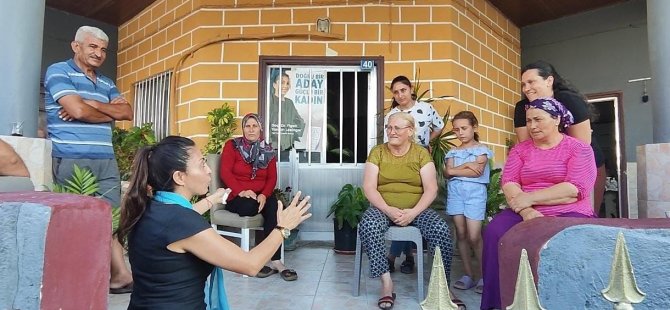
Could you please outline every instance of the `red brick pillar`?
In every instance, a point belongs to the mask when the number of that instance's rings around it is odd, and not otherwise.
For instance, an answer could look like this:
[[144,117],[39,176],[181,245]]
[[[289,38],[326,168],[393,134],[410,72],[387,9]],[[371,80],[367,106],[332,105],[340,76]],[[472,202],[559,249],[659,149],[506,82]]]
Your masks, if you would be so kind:
[[[77,195],[42,192],[25,192],[21,193],[0,193],[0,213],[15,215],[16,225],[6,225],[0,237],[7,237],[14,229],[17,239],[14,253],[2,253],[11,271],[12,263],[17,261],[15,270],[19,281],[3,283],[0,279],[0,285],[18,285],[15,296],[0,295],[0,308],[14,304],[19,305],[39,304],[39,309],[106,309],[109,286],[110,270],[111,215],[110,205],[101,199]],[[5,238],[0,241],[12,249],[11,238]],[[28,253],[27,249],[43,249],[43,253]],[[41,290],[34,289],[33,285],[37,285]],[[30,264],[20,263],[33,260]],[[1,303],[10,301],[9,305]]]

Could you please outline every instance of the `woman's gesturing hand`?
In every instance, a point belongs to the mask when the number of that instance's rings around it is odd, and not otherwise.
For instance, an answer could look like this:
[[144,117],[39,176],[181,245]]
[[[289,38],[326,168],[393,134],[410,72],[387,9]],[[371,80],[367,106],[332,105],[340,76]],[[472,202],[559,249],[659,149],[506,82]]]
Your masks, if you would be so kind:
[[298,191],[292,200],[289,206],[284,209],[281,201],[278,201],[277,219],[277,225],[289,229],[293,229],[305,220],[309,218],[312,214],[307,212],[312,205],[308,203],[310,199],[309,195],[303,198],[305,199],[300,200],[301,193],[302,192]]

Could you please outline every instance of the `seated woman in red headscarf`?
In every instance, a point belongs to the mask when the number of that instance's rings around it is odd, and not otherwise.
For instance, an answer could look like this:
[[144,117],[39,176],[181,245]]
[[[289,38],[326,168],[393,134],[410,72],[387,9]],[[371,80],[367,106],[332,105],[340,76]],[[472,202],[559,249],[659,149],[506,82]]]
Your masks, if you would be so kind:
[[509,207],[494,217],[487,226],[483,238],[484,242],[482,264],[484,280],[484,287],[481,303],[481,310],[502,309],[499,283],[498,247],[500,238],[516,224],[538,217],[594,217],[590,194],[595,182],[596,172],[594,154],[589,144],[565,134],[565,130],[573,121],[573,116],[561,103],[552,98],[538,98],[526,104],[526,126],[531,138],[516,145],[510,152],[504,168],[501,183]]
[[[227,202],[226,210],[236,213],[242,216],[254,216],[260,213],[264,219],[264,236],[269,235],[275,228],[277,224],[276,214],[278,206],[277,199],[273,194],[277,181],[277,160],[272,146],[264,141],[262,137],[262,128],[258,115],[250,113],[245,116],[242,121],[243,136],[227,141],[221,157],[220,176],[225,185],[231,189]],[[297,280],[298,276],[294,270],[286,268],[281,261],[281,248],[271,257],[271,266],[264,266],[256,277],[264,278],[279,272],[282,278],[287,281]]]

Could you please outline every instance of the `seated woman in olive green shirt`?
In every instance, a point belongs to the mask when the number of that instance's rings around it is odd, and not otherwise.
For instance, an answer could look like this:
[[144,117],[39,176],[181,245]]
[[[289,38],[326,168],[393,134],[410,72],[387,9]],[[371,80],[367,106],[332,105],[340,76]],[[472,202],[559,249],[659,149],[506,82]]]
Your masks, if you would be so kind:
[[447,280],[449,279],[452,251],[452,245],[448,225],[434,210],[428,208],[435,198],[437,193],[436,169],[430,155],[426,149],[414,142],[415,124],[413,117],[406,113],[396,113],[389,118],[386,130],[389,142],[377,146],[372,149],[365,165],[363,187],[365,194],[372,206],[363,215],[358,227],[359,236],[370,261],[370,277],[375,278],[381,276],[382,290],[378,305],[380,309],[390,309],[396,301],[386,255],[384,236],[390,225],[418,227],[427,242],[432,254],[436,246],[440,247]]

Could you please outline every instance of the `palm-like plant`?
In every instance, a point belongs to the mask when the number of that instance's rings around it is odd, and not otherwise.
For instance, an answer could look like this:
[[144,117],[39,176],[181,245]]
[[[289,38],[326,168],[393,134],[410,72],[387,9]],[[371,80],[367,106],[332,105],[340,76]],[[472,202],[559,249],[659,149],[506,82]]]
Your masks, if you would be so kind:
[[73,174],[71,178],[66,180],[65,184],[55,184],[53,191],[61,193],[69,193],[81,195],[91,196],[95,194],[99,189],[99,185],[95,176],[89,169],[83,169],[75,164],[73,168]]
[[[62,193],[68,193],[80,195],[91,196],[95,195],[99,190],[99,184],[96,177],[89,169],[81,168],[75,164],[73,167],[73,175],[63,184],[54,184],[53,192]],[[118,207],[111,208],[112,218],[112,231],[115,231],[118,226],[120,218],[120,208]]]
[[451,148],[455,146],[455,145],[452,141],[456,139],[455,133],[451,130],[444,130],[447,128],[446,124],[448,123],[450,116],[450,108],[448,108],[443,118],[443,121],[445,125],[442,130],[440,135],[436,137],[430,141],[431,153],[436,169],[439,181],[444,181],[444,174],[443,169],[445,160],[445,156]]

